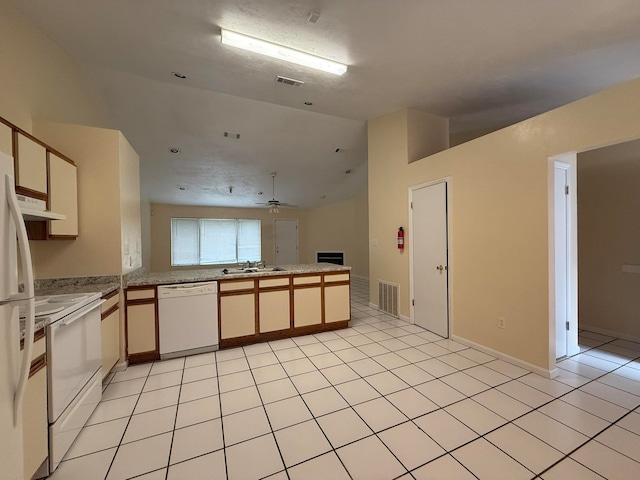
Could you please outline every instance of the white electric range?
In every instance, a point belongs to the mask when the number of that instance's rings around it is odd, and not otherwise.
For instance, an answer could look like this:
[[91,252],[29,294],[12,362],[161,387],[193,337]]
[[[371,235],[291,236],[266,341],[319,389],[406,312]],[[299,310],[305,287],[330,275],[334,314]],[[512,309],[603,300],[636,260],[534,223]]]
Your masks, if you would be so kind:
[[49,435],[49,467],[50,473],[55,470],[101,399],[102,393],[102,381],[101,368],[102,358],[100,305],[104,302],[101,298],[101,293],[80,293],[74,294],[43,296],[35,297],[35,307],[36,321],[44,320],[46,325]]

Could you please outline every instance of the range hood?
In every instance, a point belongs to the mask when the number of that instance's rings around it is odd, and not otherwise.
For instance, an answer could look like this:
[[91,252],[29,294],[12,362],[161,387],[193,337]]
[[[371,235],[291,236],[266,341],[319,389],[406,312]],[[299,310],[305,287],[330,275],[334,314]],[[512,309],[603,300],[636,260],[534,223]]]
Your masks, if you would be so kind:
[[46,204],[44,201],[35,199],[18,194],[17,197],[21,212],[25,221],[63,220],[67,219],[65,215],[52,212],[45,210]]

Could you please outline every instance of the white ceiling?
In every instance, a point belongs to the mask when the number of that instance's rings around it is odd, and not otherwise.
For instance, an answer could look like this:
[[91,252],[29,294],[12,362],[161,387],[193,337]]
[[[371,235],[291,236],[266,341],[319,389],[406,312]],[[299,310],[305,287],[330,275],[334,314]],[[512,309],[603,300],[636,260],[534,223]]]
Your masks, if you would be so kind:
[[[114,127],[122,131],[140,155],[143,196],[155,202],[246,207],[272,198],[270,173],[276,171],[276,199],[309,208],[346,199],[366,189],[366,119],[408,107],[450,118],[452,132],[508,125],[640,75],[640,0],[219,0],[17,0],[13,3],[84,67],[106,93],[114,118]],[[221,45],[219,31],[223,27],[349,64],[348,72],[340,77],[300,67]],[[301,87],[285,86],[274,81],[277,74],[305,81]],[[312,9],[322,13],[316,25],[306,21]],[[223,131],[241,133],[239,141],[223,137]],[[189,76],[181,81],[171,74],[177,71]],[[168,152],[170,146],[182,150],[178,156]]]

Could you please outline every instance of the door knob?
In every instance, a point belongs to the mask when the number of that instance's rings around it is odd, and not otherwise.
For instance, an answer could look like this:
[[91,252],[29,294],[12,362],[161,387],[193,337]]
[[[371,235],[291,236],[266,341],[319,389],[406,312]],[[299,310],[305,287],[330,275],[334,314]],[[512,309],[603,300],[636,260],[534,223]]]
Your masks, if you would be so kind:
[[445,270],[448,268],[442,265],[440,265],[435,268],[441,272],[442,274],[443,270]]

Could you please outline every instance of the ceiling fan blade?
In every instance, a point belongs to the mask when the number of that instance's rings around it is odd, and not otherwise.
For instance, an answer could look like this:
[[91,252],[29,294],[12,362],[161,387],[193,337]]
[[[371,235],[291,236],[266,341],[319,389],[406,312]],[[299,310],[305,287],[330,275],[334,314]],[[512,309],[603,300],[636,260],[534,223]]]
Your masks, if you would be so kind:
[[286,203],[282,203],[282,202],[278,204],[283,207],[296,208],[299,206],[297,205],[290,204]]

